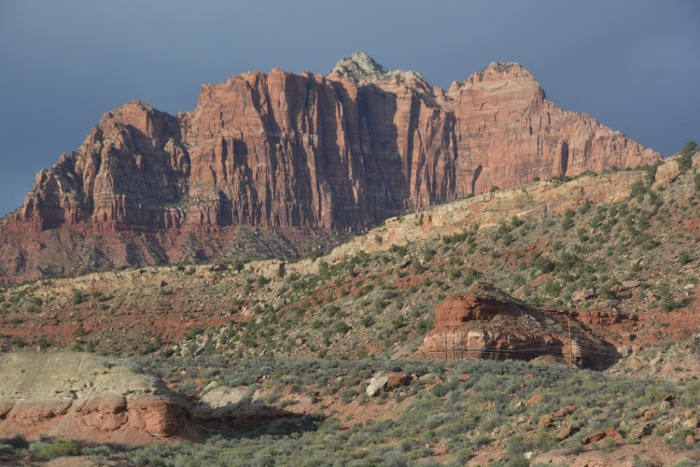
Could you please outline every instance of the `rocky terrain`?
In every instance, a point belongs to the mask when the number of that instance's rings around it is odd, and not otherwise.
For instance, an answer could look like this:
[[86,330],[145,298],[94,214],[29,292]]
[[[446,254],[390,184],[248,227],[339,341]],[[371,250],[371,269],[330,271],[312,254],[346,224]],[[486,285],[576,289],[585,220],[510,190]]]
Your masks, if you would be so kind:
[[[433,87],[416,72],[388,71],[362,52],[341,60],[326,77],[308,72],[297,75],[276,69],[268,74],[253,72],[230,78],[226,83],[202,86],[197,108],[185,114],[169,115],[140,102],[132,102],[105,114],[77,151],[62,156],[53,168],[40,172],[23,206],[0,224],[0,258],[3,279],[17,281],[146,262],[231,258],[225,244],[238,236],[227,227],[238,225],[362,230],[404,212],[534,180],[635,167],[659,161],[659,155],[583,114],[561,110],[551,103],[532,75],[517,63],[494,63],[463,81],[455,81],[447,91]],[[186,244],[193,239],[208,246],[192,253]],[[309,252],[291,242],[295,253]],[[247,260],[239,250],[235,256]]]
[[46,437],[58,437],[76,440],[130,446],[161,440],[198,440],[199,436],[193,429],[190,412],[183,398],[170,390],[157,377],[145,373],[141,367],[129,362],[113,358],[98,357],[92,354],[67,352],[47,354],[27,353],[4,354],[0,359],[0,438],[11,438],[18,435],[30,440]]
[[554,108],[530,74],[517,64],[493,64],[446,91],[431,87],[417,72],[388,71],[362,53],[340,61],[330,74],[249,73],[215,86],[204,86],[197,109],[174,117],[134,102],[105,115],[79,150],[40,174],[23,207],[1,221],[0,240],[0,464],[18,466],[129,465],[479,465],[502,466],[553,465],[687,466],[700,464],[700,252],[700,153],[691,141],[667,161],[585,116]]
[[[433,207],[425,211],[386,220],[384,224],[318,257],[291,262],[273,261],[131,268],[64,279],[45,280],[7,289],[0,297],[5,348],[67,346],[133,354],[156,350],[170,342],[172,352],[222,351],[244,355],[314,355],[325,348],[328,355],[352,355],[380,351],[388,356],[413,355],[422,345],[423,334],[436,324],[433,311],[449,296],[478,293],[470,288],[477,278],[512,296],[505,301],[534,309],[560,324],[535,329],[518,329],[533,336],[556,329],[558,342],[567,343],[569,317],[590,339],[601,339],[614,347],[616,355],[626,356],[648,344],[686,339],[700,320],[695,302],[698,271],[693,249],[697,212],[691,171],[681,175],[667,169],[678,163],[672,159],[657,169],[651,184],[646,170],[584,175],[569,181],[541,181]],[[561,347],[568,356],[568,344]]]
[[[125,458],[140,465],[166,458],[208,459],[208,463],[229,462],[215,459],[270,455],[293,462],[288,445],[302,439],[316,450],[305,455],[312,465],[324,464],[317,454],[339,449],[332,440],[343,439],[343,455],[375,462],[435,462],[453,465],[534,465],[538,463],[577,465],[694,465],[697,461],[697,378],[700,371],[697,233],[700,153],[635,170],[613,171],[532,182],[463,199],[393,218],[337,247],[297,261],[263,261],[143,266],[4,287],[0,296],[1,345],[4,351],[40,350],[46,358],[61,350],[89,352],[108,362],[118,355],[135,357],[189,402],[192,424],[205,442],[200,447],[111,450],[85,442],[77,447],[91,459]],[[15,465],[37,465],[64,445],[48,437],[27,444],[11,441],[10,433],[0,446]]]

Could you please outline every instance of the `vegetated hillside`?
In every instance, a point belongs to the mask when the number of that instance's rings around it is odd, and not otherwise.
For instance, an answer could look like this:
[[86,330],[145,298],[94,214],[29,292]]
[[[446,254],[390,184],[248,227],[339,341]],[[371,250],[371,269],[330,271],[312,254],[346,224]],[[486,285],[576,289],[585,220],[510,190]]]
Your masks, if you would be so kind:
[[156,265],[181,262],[190,264],[212,261],[230,262],[243,259],[260,260],[273,258],[290,259],[300,258],[317,248],[330,249],[351,238],[351,234],[326,229],[308,228],[255,227],[248,225],[237,225],[220,228],[213,227],[186,229],[173,229],[161,232],[121,232],[117,235],[106,233],[89,234],[82,232],[64,229],[17,233],[0,228],[0,284],[19,283],[40,278],[68,277],[92,272],[113,270],[127,266]]
[[[196,110],[172,116],[137,101],[106,113],[76,151],[62,155],[54,167],[40,172],[22,207],[0,222],[0,262],[4,281],[16,283],[61,274],[67,275],[152,261],[173,262],[195,258],[220,261],[244,257],[226,247],[239,232],[229,227],[242,225],[362,231],[404,211],[416,209],[541,178],[578,175],[584,172],[631,168],[660,161],[660,155],[584,114],[561,110],[548,100],[534,77],[518,63],[494,63],[463,81],[455,81],[447,91],[432,87],[418,72],[387,70],[365,54],[358,53],[340,61],[327,77],[307,72],[297,75],[276,69],[268,74],[252,72],[230,78],[226,83],[202,86]],[[206,246],[191,254],[187,245],[191,238]]]
[[[434,326],[433,311],[448,295],[467,294],[475,281],[485,282],[536,307],[562,310],[627,355],[649,345],[685,339],[698,321],[697,291],[698,275],[697,228],[700,216],[692,169],[677,175],[677,161],[669,161],[658,169],[656,184],[651,184],[656,169],[584,176],[572,181],[542,182],[493,193],[393,219],[323,257],[288,264],[273,262],[151,267],[34,283],[6,289],[2,297],[3,347],[9,350],[23,345],[79,348],[129,354],[158,351],[172,356],[203,352],[242,356],[408,357],[420,350],[425,334]],[[617,202],[590,202],[586,196],[594,193],[605,199],[605,193]],[[531,201],[539,196],[552,199],[547,203]],[[490,227],[484,220],[502,219]],[[408,237],[415,241],[400,245]]]
[[[309,466],[422,465],[480,465],[503,466],[552,465],[697,465],[699,454],[693,439],[697,438],[699,382],[676,383],[664,380],[607,375],[586,370],[572,372],[562,365],[533,365],[522,362],[464,361],[413,362],[389,360],[338,361],[314,359],[242,359],[205,355],[185,359],[143,358],[143,362],[193,401],[193,421],[206,441],[202,443],[147,445],[126,450],[113,445],[80,445],[63,440],[44,439],[28,443],[22,439],[0,441],[0,460],[8,461],[30,453],[37,465],[59,455],[88,455],[96,462],[126,458],[138,465],[211,466],[291,465]],[[381,373],[398,376],[374,397],[367,396],[373,379]]]
[[[502,190],[396,218],[330,252],[293,263],[276,261],[148,267],[31,283],[4,289],[1,296],[3,349],[17,351],[36,346],[49,352],[60,348],[135,356],[191,401],[195,421],[207,442],[194,445],[154,446],[125,450],[104,446],[82,446],[83,455],[126,457],[138,465],[171,464],[251,465],[282,464],[315,465],[526,465],[538,463],[568,465],[694,465],[698,463],[697,377],[700,372],[697,287],[699,281],[697,239],[700,222],[700,176],[695,173],[700,155],[691,164],[679,157],[647,170],[583,175],[574,180],[553,180]],[[450,297],[483,297],[485,292],[543,317],[538,324],[559,336],[568,332],[552,316],[566,316],[583,331],[614,345],[616,355],[607,371],[570,370],[549,355],[533,359],[537,365],[520,361],[461,361],[455,351],[445,359],[420,361],[425,335],[432,331],[435,309]],[[8,460],[29,453],[51,457],[62,451],[60,441],[0,441]],[[532,359],[531,354],[507,356]]]

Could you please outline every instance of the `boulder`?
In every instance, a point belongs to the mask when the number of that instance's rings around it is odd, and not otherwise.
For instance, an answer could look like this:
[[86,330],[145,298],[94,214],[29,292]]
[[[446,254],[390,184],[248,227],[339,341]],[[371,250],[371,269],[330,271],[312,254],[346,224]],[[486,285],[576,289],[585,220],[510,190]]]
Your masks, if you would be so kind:
[[538,426],[542,428],[547,428],[553,425],[553,418],[551,414],[545,414],[540,417],[538,421]]
[[0,438],[8,438],[18,434],[30,439],[36,439],[40,436],[65,437],[88,443],[110,443],[132,446],[151,441],[199,440],[191,424],[191,415],[186,401],[166,387],[163,381],[128,360],[101,357],[87,353],[26,353],[0,355]]
[[388,392],[390,392],[401,387],[408,386],[412,380],[412,376],[404,373],[395,373],[389,376],[386,384],[385,389]]
[[592,434],[581,439],[584,445],[594,443],[606,439],[610,439],[618,443],[623,443],[624,439],[620,433],[614,428],[610,428],[606,430]]
[[633,439],[640,439],[651,434],[653,426],[652,422],[643,422],[645,423],[640,423],[635,426],[629,433],[629,437]]
[[525,403],[528,405],[533,405],[537,404],[541,402],[543,398],[543,395],[541,394],[535,394]]
[[412,376],[404,373],[385,371],[380,371],[371,378],[366,389],[366,394],[370,397],[376,397],[383,391],[390,392],[400,387],[407,386],[412,380]]
[[557,419],[565,417],[571,414],[576,410],[576,406],[571,405],[558,410],[554,412],[552,412],[551,416],[555,419]]
[[568,438],[573,434],[574,430],[572,426],[568,425],[562,428],[557,434],[557,439],[561,441]]
[[690,418],[684,421],[683,420],[682,426],[685,428],[690,429],[694,429],[698,428],[699,425],[700,427],[700,421],[696,418]]
[[366,389],[366,394],[370,397],[375,397],[379,395],[385,387],[391,374],[390,372],[379,372],[372,377]]

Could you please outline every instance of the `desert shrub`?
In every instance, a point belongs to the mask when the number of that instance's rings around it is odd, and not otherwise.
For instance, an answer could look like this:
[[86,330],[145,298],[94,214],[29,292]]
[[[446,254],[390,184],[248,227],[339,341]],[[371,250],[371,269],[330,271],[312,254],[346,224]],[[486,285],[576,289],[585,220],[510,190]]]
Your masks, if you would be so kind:
[[21,435],[17,434],[11,438],[5,439],[0,440],[0,445],[5,445],[9,447],[14,450],[27,449],[29,446],[29,442]]
[[443,236],[442,239],[443,243],[448,244],[455,244],[460,243],[467,239],[469,235],[469,233],[465,231],[465,232],[454,234],[451,236]]
[[482,421],[481,425],[481,429],[485,431],[485,432],[489,432],[496,428],[501,426],[505,424],[508,420],[505,416],[501,415],[493,415]]
[[672,295],[669,284],[667,282],[663,282],[658,285],[658,291],[660,298],[659,307],[662,311],[667,312],[671,311],[677,307]]
[[572,227],[574,223],[573,221],[574,211],[567,209],[562,220],[562,228],[564,231],[568,230]]
[[641,181],[636,181],[632,186],[630,195],[633,197],[643,196],[646,192],[646,188],[645,184]]
[[504,247],[505,246],[509,246],[514,240],[514,238],[512,234],[511,233],[507,233],[502,237],[501,241]]
[[468,268],[464,276],[463,282],[464,286],[468,287],[469,286],[480,277],[481,274],[479,272],[472,268]]
[[545,283],[544,291],[545,293],[546,294],[554,298],[558,297],[560,295],[562,288],[558,281],[550,280]]
[[85,296],[82,291],[75,289],[73,292],[72,301],[73,305],[78,305],[84,302],[85,300]]
[[685,389],[685,393],[683,399],[684,404],[691,406],[700,406],[700,380],[693,380],[688,382]]
[[615,299],[615,293],[611,290],[615,286],[620,285],[620,282],[616,279],[613,278],[602,285],[599,291],[601,298],[608,299]]
[[554,271],[556,267],[556,263],[548,258],[539,255],[533,263],[533,267],[541,273],[548,273]]
[[259,275],[257,279],[257,283],[258,287],[262,287],[268,284],[269,283],[269,279],[265,278],[263,275]]
[[389,250],[392,253],[396,253],[396,255],[400,257],[404,257],[407,253],[407,249],[406,246],[402,246],[392,245]]
[[41,448],[37,454],[40,457],[46,459],[51,459],[63,456],[76,456],[81,454],[81,447],[74,441],[69,439],[65,439],[57,439]]
[[692,164],[692,157],[694,153],[698,150],[698,144],[694,141],[687,141],[683,146],[681,150],[680,155],[678,159],[679,170],[685,172],[691,168]]
[[680,264],[681,265],[685,265],[691,262],[692,261],[692,257],[690,255],[687,251],[682,251],[679,255],[678,260]]
[[418,333],[422,335],[423,334],[427,333],[430,329],[432,329],[433,324],[431,320],[425,319],[421,319],[416,325],[416,329]]

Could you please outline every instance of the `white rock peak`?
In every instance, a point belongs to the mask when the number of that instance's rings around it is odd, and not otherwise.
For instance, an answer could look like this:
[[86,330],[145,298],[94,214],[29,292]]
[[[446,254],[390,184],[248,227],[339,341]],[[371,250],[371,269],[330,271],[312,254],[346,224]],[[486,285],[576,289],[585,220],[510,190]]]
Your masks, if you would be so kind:
[[338,61],[331,72],[335,71],[353,75],[378,75],[388,74],[390,71],[378,63],[367,54],[363,52],[358,51],[349,56]]
[[390,71],[376,61],[366,53],[358,51],[349,56],[338,61],[331,71],[331,73],[337,73],[355,79],[369,82],[378,80],[387,81],[395,78],[402,82],[409,81],[425,81],[423,77],[417,72],[400,70]]

